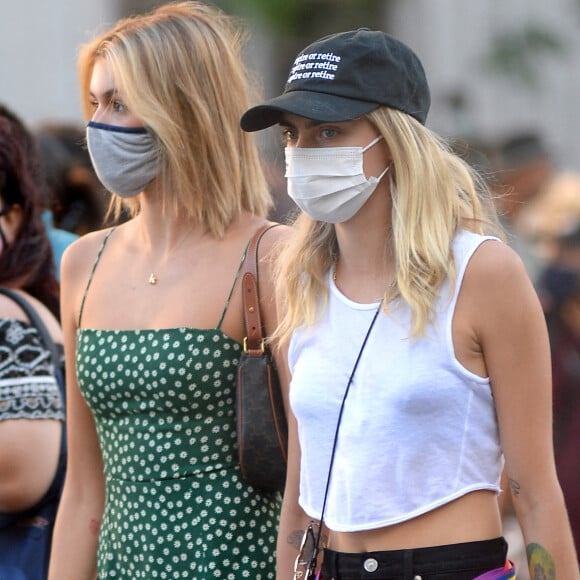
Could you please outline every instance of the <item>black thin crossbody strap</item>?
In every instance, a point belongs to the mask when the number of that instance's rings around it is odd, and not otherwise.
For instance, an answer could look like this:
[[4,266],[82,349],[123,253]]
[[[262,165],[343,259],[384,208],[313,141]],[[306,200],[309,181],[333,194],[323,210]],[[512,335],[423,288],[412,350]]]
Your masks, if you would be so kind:
[[337,421],[334,437],[327,479],[319,524],[320,525],[319,532],[316,537],[316,541],[314,553],[318,554],[320,539],[322,533],[322,528],[327,501],[331,478],[338,438],[339,430],[345,406],[345,404],[355,373],[372,329],[379,315],[383,301],[381,300],[375,312],[365,336],[355,362],[348,381],[342,400]]

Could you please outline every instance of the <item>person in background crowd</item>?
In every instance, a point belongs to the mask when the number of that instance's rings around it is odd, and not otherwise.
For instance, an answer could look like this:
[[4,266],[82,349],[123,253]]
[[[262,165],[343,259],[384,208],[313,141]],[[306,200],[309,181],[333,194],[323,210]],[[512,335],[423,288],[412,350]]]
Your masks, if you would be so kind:
[[46,122],[37,127],[36,134],[40,147],[46,179],[49,187],[48,196],[55,227],[79,235],[83,235],[101,228],[105,225],[107,209],[111,201],[111,195],[100,183],[94,172],[86,146],[84,127],[74,124]]
[[561,233],[557,240],[558,250],[551,262],[545,269],[539,279],[539,294],[544,307],[552,349],[552,367],[554,406],[554,432],[556,467],[562,487],[568,510],[577,553],[580,554],[580,462],[578,448],[580,437],[580,221],[570,229]]
[[[79,59],[82,100],[87,121],[87,144],[96,173],[105,186],[130,209],[132,218],[117,227],[86,234],[66,250],[62,269],[62,311],[68,367],[69,465],[55,532],[49,579],[62,580],[183,578],[205,580],[211,577],[273,579],[280,493],[260,493],[242,480],[237,453],[234,379],[245,333],[239,272],[247,243],[264,224],[271,200],[253,139],[240,130],[238,122],[249,101],[248,76],[240,55],[240,34],[227,15],[201,2],[166,3],[148,14],[122,20],[82,48]],[[286,229],[280,226],[264,234],[259,253],[262,308],[268,335],[276,324],[270,256]]]
[[496,201],[502,222],[508,234],[508,240],[522,259],[533,283],[537,285],[538,278],[543,269],[551,260],[555,240],[563,230],[570,227],[576,221],[580,219],[580,176],[571,171],[563,171],[557,167],[546,145],[538,134],[530,132],[515,135],[498,144],[492,158],[494,162]]
[[103,227],[106,206],[104,189],[100,185],[92,169],[86,150],[83,146],[84,134],[72,125],[46,123],[36,130],[35,136],[38,142],[41,155],[41,165],[44,177],[44,202],[46,207],[43,216],[52,244],[57,275],[60,279],[60,265],[64,251],[78,236]]
[[[38,332],[18,305],[7,296],[0,295],[0,513],[14,513],[35,506],[49,490],[58,466],[64,409],[50,353]],[[50,243],[41,217],[42,207],[38,152],[34,139],[18,116],[4,105],[0,105],[0,286],[18,291],[31,303],[47,327],[55,342],[62,345],[62,336],[59,321],[59,290],[55,275]]]
[[553,171],[552,162],[541,139],[534,133],[526,133],[513,136],[498,144],[493,158],[496,178],[494,185],[496,192],[495,200],[500,218],[508,236],[508,241],[522,259],[533,283],[535,284],[543,263],[530,236],[523,232],[520,223],[521,214],[540,192],[551,177]]
[[50,251],[50,243],[47,244],[46,231],[38,217],[42,212],[42,173],[38,147],[36,140],[20,118],[5,105],[0,104],[0,119],[2,123],[2,170],[0,174],[2,199],[0,227],[0,285],[19,288],[45,305],[55,318],[59,320],[59,286],[54,274],[54,265]]
[[[520,258],[501,238],[493,204],[482,179],[425,126],[431,97],[422,65],[410,48],[384,32],[363,29],[326,36],[304,49],[295,60],[283,94],[246,111],[241,120],[242,129],[253,132],[279,123],[285,145],[288,192],[303,212],[279,261],[283,319],[276,335],[288,348],[290,421],[288,476],[284,496],[278,543],[278,579],[301,578],[314,566],[312,539],[322,514],[326,530],[320,577],[326,580],[407,580],[515,578],[503,536],[497,497],[504,456],[515,508],[524,533],[532,578],[580,579],[562,493],[555,471],[552,437],[549,339],[540,303]],[[306,528],[305,544],[296,540]]]

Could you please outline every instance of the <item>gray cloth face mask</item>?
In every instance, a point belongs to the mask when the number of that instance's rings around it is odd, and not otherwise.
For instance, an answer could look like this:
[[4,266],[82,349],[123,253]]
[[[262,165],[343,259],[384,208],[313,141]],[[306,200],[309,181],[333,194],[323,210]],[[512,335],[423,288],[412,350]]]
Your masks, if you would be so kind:
[[159,173],[160,148],[154,135],[145,127],[127,127],[115,126],[91,121],[87,124],[86,135],[88,148],[92,164],[99,179],[108,190],[123,198],[133,197],[140,193]]

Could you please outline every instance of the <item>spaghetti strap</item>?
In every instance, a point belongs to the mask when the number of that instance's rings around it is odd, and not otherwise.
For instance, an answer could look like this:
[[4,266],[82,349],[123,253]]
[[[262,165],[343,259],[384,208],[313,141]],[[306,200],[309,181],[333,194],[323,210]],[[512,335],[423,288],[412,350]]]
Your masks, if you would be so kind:
[[111,235],[115,230],[113,227],[106,235],[103,240],[95,259],[86,287],[83,294],[79,311],[79,316],[78,321],[77,328],[81,328],[81,321],[85,302],[89,288],[92,282],[95,271],[103,251],[108,240]]
[[221,326],[225,317],[235,288],[236,283],[243,265],[246,258],[249,246],[251,242],[251,237],[245,248],[243,253],[239,264],[234,277],[233,284],[232,284],[227,298],[220,318],[216,327],[219,330],[221,330]]

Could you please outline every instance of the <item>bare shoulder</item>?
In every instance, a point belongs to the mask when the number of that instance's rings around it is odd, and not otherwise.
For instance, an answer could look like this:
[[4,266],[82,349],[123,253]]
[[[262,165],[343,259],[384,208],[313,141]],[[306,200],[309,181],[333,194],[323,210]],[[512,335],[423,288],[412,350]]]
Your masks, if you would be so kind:
[[[0,319],[11,319],[27,321],[27,318],[25,314],[16,302],[9,297],[3,294],[0,294]],[[26,294],[22,293],[25,298],[30,299]]]
[[85,234],[67,247],[61,261],[61,318],[63,326],[75,324],[78,319],[83,294],[87,287],[93,269],[100,251],[108,236],[114,229],[110,228]]
[[62,279],[65,284],[80,277],[85,278],[92,268],[100,250],[108,237],[114,228],[108,228],[83,235],[66,248],[62,260]]
[[267,231],[264,233],[260,242],[259,254],[261,258],[275,257],[286,242],[288,240],[291,229],[289,226],[273,222],[268,222],[269,227]]
[[[33,308],[37,313],[46,326],[53,339],[57,342],[62,342],[62,335],[59,322],[46,306],[36,298],[25,292],[20,290],[16,290]],[[16,302],[6,295],[0,294],[0,319],[12,319],[30,322],[26,314]]]
[[271,221],[261,217],[245,213],[234,223],[230,229],[231,238],[237,244],[241,242],[245,245],[249,243],[253,236],[264,228],[266,228],[260,236],[257,250],[259,259],[261,263],[266,262],[271,257],[275,256],[278,250],[284,243],[292,229],[288,226]]
[[507,244],[498,240],[486,240],[475,251],[466,270],[466,281],[470,280],[488,289],[508,283],[512,284],[516,283],[527,285],[531,284],[524,265],[518,254]]
[[523,261],[513,249],[503,242],[491,240],[482,243],[472,256],[467,268],[462,287],[463,303],[469,308],[476,325],[482,332],[490,331],[495,335],[500,328],[507,336],[506,326],[522,328],[521,320],[544,320],[538,296],[526,271]]

